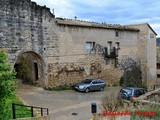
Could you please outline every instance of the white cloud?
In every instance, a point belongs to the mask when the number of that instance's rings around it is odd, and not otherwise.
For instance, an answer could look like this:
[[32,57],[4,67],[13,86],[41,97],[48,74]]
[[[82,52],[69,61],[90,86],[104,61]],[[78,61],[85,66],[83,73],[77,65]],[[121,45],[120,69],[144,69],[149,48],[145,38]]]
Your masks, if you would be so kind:
[[78,19],[94,21],[95,22],[102,22],[106,21],[107,23],[118,24],[124,24],[122,25],[128,24],[147,23],[151,24],[151,25],[156,32],[160,35],[160,29],[159,25],[160,19],[159,15],[160,11],[159,9],[160,5],[160,0],[140,0],[142,1],[136,0],[32,0],[34,1],[41,5],[45,5],[51,9],[51,11],[54,7],[55,15],[57,17],[62,17],[72,19],[77,15]]
[[71,0],[44,0],[46,1],[38,0],[31,0],[34,1],[41,5],[45,5],[51,9],[51,12],[53,8],[54,10],[54,12],[57,17],[72,17],[73,18],[75,14],[73,8],[72,3],[71,5]]
[[158,35],[156,36],[159,37],[160,37],[160,23],[156,23],[158,24],[150,24],[151,26],[155,31]]
[[134,23],[147,23],[151,21],[151,18],[143,18],[141,19],[135,19],[130,22]]

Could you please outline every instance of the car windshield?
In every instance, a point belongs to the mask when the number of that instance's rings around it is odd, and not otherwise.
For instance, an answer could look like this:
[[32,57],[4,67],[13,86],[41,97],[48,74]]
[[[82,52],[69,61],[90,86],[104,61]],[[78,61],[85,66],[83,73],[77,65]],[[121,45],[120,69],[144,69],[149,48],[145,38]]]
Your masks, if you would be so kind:
[[90,84],[92,81],[93,80],[87,79],[86,79],[81,82],[83,83]]
[[132,91],[131,89],[123,89],[122,88],[121,93],[126,93],[130,95],[131,95]]

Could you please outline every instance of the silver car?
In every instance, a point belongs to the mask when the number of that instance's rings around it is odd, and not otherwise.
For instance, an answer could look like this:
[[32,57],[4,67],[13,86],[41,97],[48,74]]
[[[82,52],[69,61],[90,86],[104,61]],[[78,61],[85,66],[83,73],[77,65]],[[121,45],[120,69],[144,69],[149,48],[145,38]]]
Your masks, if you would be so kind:
[[89,79],[86,79],[82,81],[81,82],[74,85],[74,88],[79,91],[86,92],[87,93],[91,91],[95,91],[100,90],[98,91],[103,91],[106,85],[104,81],[99,79],[87,78]]

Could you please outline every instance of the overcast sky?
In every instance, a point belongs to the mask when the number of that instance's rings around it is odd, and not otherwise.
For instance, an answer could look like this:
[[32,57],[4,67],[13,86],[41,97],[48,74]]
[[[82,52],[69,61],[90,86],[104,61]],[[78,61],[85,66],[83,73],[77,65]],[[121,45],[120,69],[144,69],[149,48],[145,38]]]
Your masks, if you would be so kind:
[[102,23],[102,22],[106,22],[108,24],[118,24],[125,25],[130,24],[149,23],[158,35],[159,38],[160,36],[160,0],[31,0],[36,2],[40,5],[45,5],[50,8],[52,13],[52,9],[54,9],[55,16],[57,17],[61,17],[65,18],[74,19],[75,16],[77,16],[77,19],[82,20],[97,22]]

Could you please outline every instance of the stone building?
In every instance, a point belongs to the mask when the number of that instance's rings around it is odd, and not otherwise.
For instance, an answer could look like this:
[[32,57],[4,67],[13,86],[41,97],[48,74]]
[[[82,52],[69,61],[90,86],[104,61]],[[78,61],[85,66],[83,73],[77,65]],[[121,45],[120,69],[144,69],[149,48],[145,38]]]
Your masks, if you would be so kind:
[[[103,72],[108,66],[116,65],[118,60],[126,56],[138,56],[141,61],[141,65],[143,73],[143,80],[147,85],[147,82],[156,79],[156,35],[155,31],[151,28],[149,24],[128,25],[124,26],[119,25],[103,24],[92,22],[88,22],[80,20],[74,19],[75,20],[60,18],[55,18],[55,15],[51,13],[49,9],[45,6],[40,6],[30,0],[0,0],[0,48],[6,50],[9,57],[8,59],[14,66],[17,71],[17,76],[38,84],[44,87],[50,87],[62,85],[71,85],[80,80],[87,77],[100,77]],[[110,79],[108,78],[104,78],[105,80]]]

